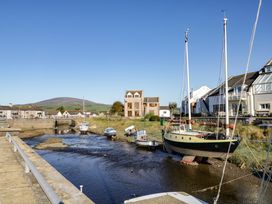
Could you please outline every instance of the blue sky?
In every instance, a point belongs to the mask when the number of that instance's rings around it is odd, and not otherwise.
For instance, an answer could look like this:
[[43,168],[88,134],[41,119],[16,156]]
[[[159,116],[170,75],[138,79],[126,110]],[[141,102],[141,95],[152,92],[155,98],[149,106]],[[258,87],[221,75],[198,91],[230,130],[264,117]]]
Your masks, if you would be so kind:
[[[191,81],[191,88],[196,89],[203,85],[208,85],[211,89],[218,84],[221,51],[222,47],[222,9],[226,10],[228,21],[229,71],[231,75],[243,73],[245,68],[248,53],[250,37],[257,10],[258,0],[158,0],[64,0],[30,0],[0,1],[0,68],[1,72],[0,104],[17,103],[28,103],[61,96],[85,98],[93,101],[111,104],[118,99],[122,101],[126,89],[143,89],[146,96],[160,96],[162,106],[172,101],[179,102],[182,82],[184,47],[184,32],[189,26],[189,54]],[[272,56],[272,1],[264,0],[256,35],[250,67],[250,71],[258,71]]]

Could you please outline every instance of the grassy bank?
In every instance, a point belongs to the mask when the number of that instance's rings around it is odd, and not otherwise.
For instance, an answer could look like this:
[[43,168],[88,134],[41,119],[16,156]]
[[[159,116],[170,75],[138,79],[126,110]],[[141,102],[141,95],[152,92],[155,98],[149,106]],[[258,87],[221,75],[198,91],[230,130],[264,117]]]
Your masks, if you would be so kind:
[[[246,125],[238,124],[235,133],[239,135],[242,139],[241,143],[237,149],[229,160],[231,162],[241,167],[246,168],[261,168],[265,161],[266,157],[266,153],[267,145],[261,140],[265,140],[269,135],[268,131],[252,125]],[[91,131],[99,134],[103,134],[104,129],[108,127],[112,127],[117,130],[117,136],[119,140],[126,141],[130,140],[124,134],[124,129],[129,126],[134,125],[138,130],[142,129],[146,130],[150,140],[156,140],[162,143],[161,131],[162,127],[161,127],[159,122],[151,121],[145,121],[142,119],[135,119],[113,118],[88,118],[87,120],[91,126]],[[201,130],[206,131],[216,131],[215,127],[202,126],[197,123],[193,125],[193,129]],[[78,123],[82,121],[80,118],[77,122]],[[223,132],[223,129],[218,130]],[[272,153],[269,154],[272,156]]]
[[[89,119],[85,119],[90,123],[90,129],[91,131],[99,134],[103,134],[105,128],[110,127],[111,127],[117,130],[117,139],[120,140],[124,141],[128,141],[128,137],[124,136],[124,129],[132,125],[134,125],[135,126],[137,130],[145,129],[146,130],[148,135],[151,140],[156,140],[161,142],[162,141],[161,134],[161,128],[159,122],[154,122],[146,121],[139,119],[134,119],[114,118],[108,118],[110,119],[104,118],[87,118]],[[80,123],[83,119],[79,119],[75,122]]]

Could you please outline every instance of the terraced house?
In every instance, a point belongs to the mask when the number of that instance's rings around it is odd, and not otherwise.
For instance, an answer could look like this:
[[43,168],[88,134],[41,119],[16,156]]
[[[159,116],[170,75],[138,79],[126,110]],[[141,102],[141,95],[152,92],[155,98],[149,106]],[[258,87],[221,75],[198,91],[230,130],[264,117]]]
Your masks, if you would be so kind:
[[24,118],[28,119],[41,118],[45,118],[45,112],[41,109],[37,107],[35,107],[29,106],[31,107],[25,106],[0,106],[0,119],[11,119]]
[[136,118],[134,117],[142,117],[149,113],[156,115],[159,115],[159,109],[160,105],[159,101],[159,97],[144,97],[144,91],[142,90],[129,90],[125,92],[124,107],[125,117]]
[[[258,71],[248,73],[245,80],[245,82],[243,85],[245,74],[230,77],[228,81],[229,87],[229,112],[230,116],[235,116],[238,111],[238,115],[250,115],[254,116],[263,115],[272,115],[272,58]],[[225,82],[216,87],[205,95],[200,98],[197,102],[199,112],[193,112],[202,115],[218,115],[216,114],[225,115]],[[241,103],[239,107],[239,100],[241,100]]]

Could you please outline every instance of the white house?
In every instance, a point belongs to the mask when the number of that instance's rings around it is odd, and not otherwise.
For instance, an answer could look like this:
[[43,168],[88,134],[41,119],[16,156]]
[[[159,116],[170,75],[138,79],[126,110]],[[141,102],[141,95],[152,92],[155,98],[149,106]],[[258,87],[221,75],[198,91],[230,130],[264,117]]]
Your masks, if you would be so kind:
[[259,72],[259,75],[257,79],[253,82],[252,93],[252,100],[254,100],[254,106],[252,109],[253,114],[251,115],[268,115],[272,113],[272,60],[271,58]]
[[159,115],[159,117],[164,118],[170,118],[171,116],[171,114],[168,106],[160,106]]
[[0,118],[7,119],[26,118],[26,119],[37,118],[45,118],[45,112],[41,109],[36,107],[30,106],[0,106]]
[[67,118],[71,117],[71,115],[68,111],[64,111],[62,115],[62,117]]
[[[243,86],[243,82],[245,75],[245,74],[238,75],[236,76],[230,77],[228,81],[229,89],[228,91],[229,95],[229,115],[231,116],[235,116],[238,111],[239,116],[240,115],[246,115],[251,114],[252,116],[252,109],[253,103],[251,95],[252,95],[252,84],[254,81],[258,76],[258,72],[250,72],[252,73],[248,73],[245,80],[245,84]],[[225,83],[222,83],[217,87],[210,92],[208,98],[209,110],[210,114],[214,115],[215,114],[225,114]],[[239,107],[239,101],[241,98],[241,103]]]
[[[191,107],[191,112],[194,113],[200,113],[202,112],[201,108],[198,104],[199,100],[209,92],[212,90],[210,88],[206,86],[203,86],[198,89],[190,93],[191,99],[190,97]],[[188,113],[188,97],[186,96],[182,102],[181,112],[186,113]]]
[[57,118],[62,118],[63,117],[63,113],[62,115],[61,111],[58,111],[56,115],[54,116]]

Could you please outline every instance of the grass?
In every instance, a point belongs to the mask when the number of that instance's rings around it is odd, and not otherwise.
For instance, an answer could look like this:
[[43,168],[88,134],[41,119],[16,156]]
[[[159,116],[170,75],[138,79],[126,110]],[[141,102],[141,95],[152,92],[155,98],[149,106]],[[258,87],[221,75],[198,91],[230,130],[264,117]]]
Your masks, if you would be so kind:
[[[124,136],[124,129],[132,125],[134,125],[135,126],[137,130],[145,129],[147,132],[149,139],[153,140],[162,141],[161,134],[161,130],[160,123],[155,121],[146,121],[142,119],[128,119],[117,117],[112,117],[107,119],[106,117],[100,118],[87,118],[87,120],[90,124],[90,130],[94,132],[99,134],[103,134],[105,128],[110,127],[111,127],[117,130],[117,139],[125,141],[131,138]],[[78,119],[77,122],[78,123],[82,121],[82,119]]]
[[[267,130],[264,130],[256,126],[251,125],[247,125],[237,124],[235,134],[237,134],[243,139],[237,149],[229,160],[231,162],[237,165],[237,166],[249,168],[251,169],[256,168],[260,169],[264,164],[266,159],[266,155],[267,145],[264,141],[265,141],[269,134]],[[160,126],[160,122],[154,121],[146,121],[142,119],[128,119],[117,117],[112,117],[110,118],[89,118],[87,119],[90,125],[92,131],[99,134],[103,134],[104,129],[108,127],[112,127],[117,130],[117,136],[119,140],[131,142],[130,139],[124,136],[124,129],[132,125],[134,125],[138,130],[145,129],[149,138],[149,139],[158,141],[162,143],[162,137],[161,133],[162,127]],[[197,123],[193,124],[193,129],[197,130],[210,131],[216,131],[216,127],[201,126]],[[82,121],[82,118],[77,120],[78,123]],[[223,132],[224,130],[220,127],[219,131]],[[272,158],[272,154],[270,151],[270,155]]]

